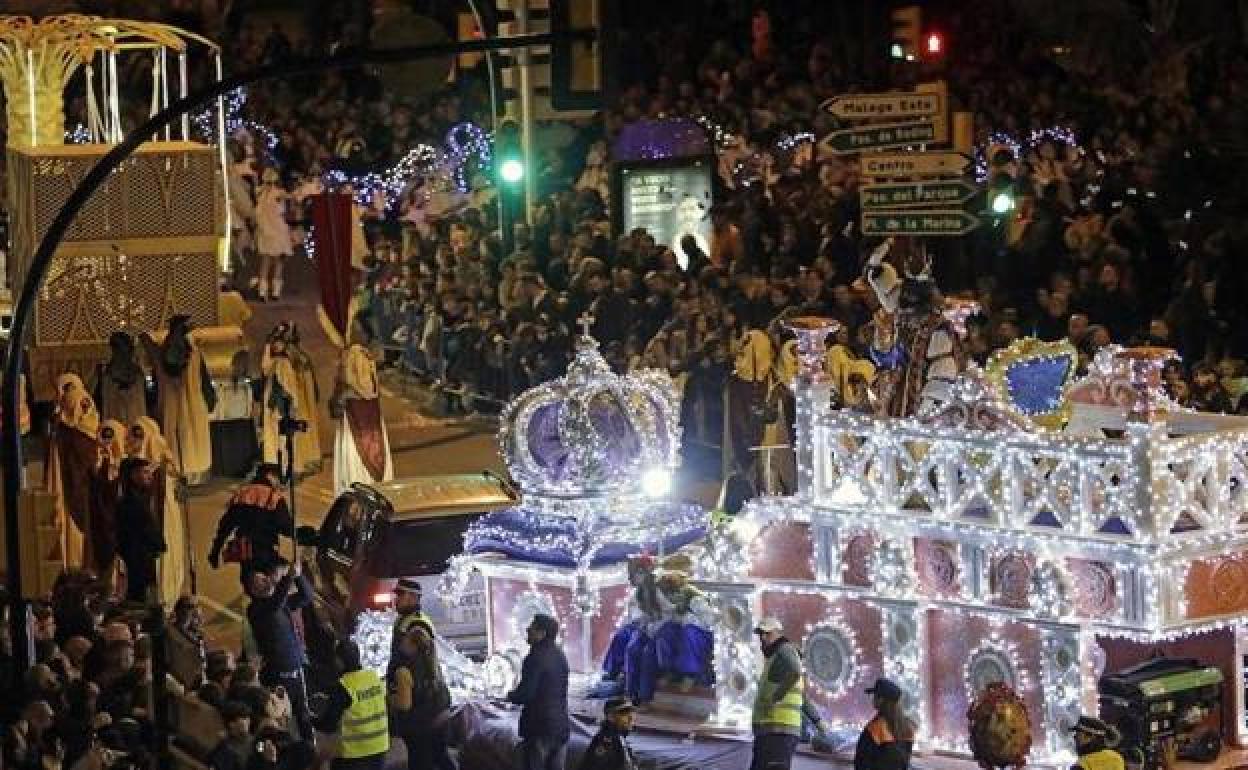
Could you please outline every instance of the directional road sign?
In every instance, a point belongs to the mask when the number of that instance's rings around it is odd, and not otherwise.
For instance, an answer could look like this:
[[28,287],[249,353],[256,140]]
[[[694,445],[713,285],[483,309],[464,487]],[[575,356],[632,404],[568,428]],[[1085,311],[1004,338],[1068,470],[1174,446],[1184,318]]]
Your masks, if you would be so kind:
[[940,114],[943,110],[943,99],[939,93],[874,93],[872,94],[853,94],[834,97],[825,101],[821,106],[824,111],[838,118],[852,120],[887,118],[893,119],[926,117]]
[[861,222],[863,235],[957,236],[966,234],[975,229],[980,223],[979,219],[972,215],[959,210],[900,210],[894,211],[872,210],[863,212]]
[[939,137],[934,123],[929,120],[906,123],[864,126],[833,132],[820,141],[824,149],[833,153],[854,153],[877,149],[900,147],[943,141],[944,137]]
[[866,177],[881,177],[885,178],[925,176],[961,176],[971,167],[972,159],[964,154],[953,152],[915,152],[911,153],[894,153],[863,155],[860,160],[861,174]]
[[960,180],[946,180],[905,183],[864,185],[861,189],[860,199],[863,207],[871,209],[905,207],[923,205],[927,206],[960,205],[975,195],[977,189],[973,184]]

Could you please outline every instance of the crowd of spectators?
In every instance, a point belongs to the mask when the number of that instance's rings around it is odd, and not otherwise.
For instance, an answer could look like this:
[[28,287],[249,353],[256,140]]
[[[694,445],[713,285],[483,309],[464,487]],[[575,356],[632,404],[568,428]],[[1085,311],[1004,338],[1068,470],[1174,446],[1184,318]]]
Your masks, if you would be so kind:
[[[686,425],[694,440],[719,443],[720,393],[746,329],[767,329],[784,312],[820,313],[843,322],[842,343],[863,356],[863,327],[874,311],[874,297],[854,284],[871,241],[858,234],[860,172],[853,157],[821,156],[807,143],[780,140],[836,127],[817,107],[829,95],[866,88],[814,25],[796,25],[761,12],[752,18],[709,14],[697,4],[668,11],[668,23],[642,31],[625,30],[625,87],[609,108],[540,151],[529,171],[538,175],[530,223],[516,227],[510,251],[498,235],[496,207],[480,195],[439,196],[435,179],[416,179],[388,208],[381,195],[360,198],[368,246],[364,288],[374,324],[392,362],[443,388],[465,410],[496,408],[515,392],[563,371],[581,314],[592,315],[594,335],[617,370],[654,365],[668,370],[686,392]],[[1188,406],[1237,412],[1245,390],[1243,280],[1233,261],[1248,235],[1236,214],[1243,201],[1237,178],[1218,149],[1238,124],[1245,97],[1235,78],[1213,76],[1245,68],[1242,47],[1209,46],[1183,57],[1158,57],[1144,76],[1166,88],[1136,89],[1140,75],[1058,65],[1052,54],[1011,27],[999,3],[957,15],[953,39],[978,41],[950,54],[938,73],[893,71],[894,78],[942,77],[957,107],[972,112],[986,185],[1010,184],[1016,208],[964,239],[930,244],[941,289],[979,303],[964,344],[977,362],[1023,335],[1070,339],[1086,361],[1105,344],[1152,343],[1176,347],[1185,362],[1171,369],[1172,395]],[[239,134],[237,172],[257,181],[272,166],[292,199],[293,240],[300,241],[304,192],[320,189],[318,175],[331,168],[350,173],[386,167],[417,143],[439,144],[449,127],[465,119],[489,125],[484,85],[470,74],[420,101],[405,100],[366,74],[252,89],[246,116],[273,130],[277,145],[268,151],[258,135]],[[699,118],[721,130],[709,253],[696,250],[688,263],[640,229],[612,239],[605,155],[621,127],[633,121]],[[241,65],[269,61],[308,45],[276,28],[244,30],[232,55]],[[993,136],[1034,137],[1019,149]]]
[[[217,770],[303,768],[311,766],[309,748],[292,737],[290,699],[277,689],[262,687],[254,663],[237,661],[227,650],[205,651],[201,614],[195,597],[182,597],[157,633],[150,610],[140,605],[114,603],[106,586],[86,571],[70,571],[59,577],[49,601],[32,607],[35,648],[34,664],[24,678],[20,694],[4,701],[3,766],[29,770],[69,769],[96,770],[149,767],[160,731],[174,725],[177,734],[168,736],[180,750]],[[159,666],[165,670],[163,685],[173,722],[163,722],[157,718],[154,672]],[[10,661],[7,633],[3,634],[4,660]]]

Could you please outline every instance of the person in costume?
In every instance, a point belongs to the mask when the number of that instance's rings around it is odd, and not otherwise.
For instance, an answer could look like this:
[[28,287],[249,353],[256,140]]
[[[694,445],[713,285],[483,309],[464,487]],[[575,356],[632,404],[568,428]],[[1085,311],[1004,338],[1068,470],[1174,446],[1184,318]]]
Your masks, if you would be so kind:
[[283,287],[283,276],[285,260],[291,256],[293,243],[291,230],[287,220],[287,210],[290,197],[280,184],[280,178],[276,169],[270,168],[263,171],[261,187],[257,195],[255,210],[256,236],[255,246],[261,260],[255,282],[258,299],[276,301],[280,299]]
[[1070,770],[1125,770],[1124,757],[1114,748],[1118,745],[1121,736],[1116,728],[1095,717],[1081,716],[1072,729],[1075,747],[1078,758]]
[[796,405],[793,387],[797,376],[798,364],[796,353],[797,340],[791,339],[784,342],[773,364],[773,375],[767,383],[767,392],[765,398],[765,415],[768,421],[764,424],[758,470],[758,488],[761,493],[773,495],[786,495],[795,493],[797,472],[794,439],[794,425]]
[[91,563],[97,574],[111,590],[115,584],[118,539],[117,510],[123,492],[124,482],[121,471],[126,455],[125,446],[126,426],[118,420],[105,420],[99,429],[98,442],[100,448],[99,463],[93,474],[91,483],[92,505],[90,540]]
[[688,692],[694,685],[707,686],[713,682],[712,668],[714,635],[712,631],[713,612],[704,594],[689,582],[689,573],[693,564],[687,555],[677,554],[665,559],[658,578],[658,598],[664,620],[655,635],[658,668],[662,677],[678,681],[681,689]]
[[116,420],[125,425],[129,425],[142,416],[147,416],[146,389],[146,374],[139,362],[134,340],[128,332],[118,331],[110,335],[109,342],[111,353],[109,360],[97,366],[93,390],[98,410],[103,418]]
[[357,316],[352,327],[352,343],[343,351],[335,388],[334,403],[339,416],[334,455],[334,494],[339,494],[355,483],[373,484],[393,480],[393,467],[387,431],[382,418],[380,392],[376,364],[369,349],[374,337],[365,316]]
[[[273,329],[268,338],[261,361],[261,372],[264,379],[261,400],[261,440],[264,463],[279,466],[284,473],[288,465],[286,437],[279,431],[284,409],[288,410],[290,418],[300,420],[305,419],[305,409],[302,403],[301,392],[293,363],[288,354],[289,324],[284,322]],[[290,466],[297,472],[303,467],[298,451],[298,441],[295,440],[295,458]]]
[[56,408],[45,463],[44,487],[53,498],[59,527],[62,552],[66,565],[84,566],[88,556],[84,551],[84,534],[88,531],[91,511],[91,477],[99,462],[99,447],[97,441],[99,418],[92,398],[77,375],[67,372],[56,379]]
[[127,450],[132,460],[139,464],[138,470],[125,476],[134,487],[126,493],[142,501],[147,508],[147,514],[160,530],[165,549],[159,565],[158,594],[160,601],[171,606],[182,594],[188,571],[188,543],[184,513],[178,493],[181,476],[177,460],[155,421],[143,416],[130,426],[127,441]]
[[307,429],[295,435],[295,458],[302,467],[296,467],[297,472],[309,475],[317,473],[322,469],[322,459],[319,399],[320,391],[314,364],[310,356],[301,346],[301,338],[297,325],[292,322],[289,326],[287,338],[287,354],[294,368],[296,385],[300,403],[303,407],[301,417],[307,424]]
[[750,330],[745,335],[725,392],[723,459],[723,475],[726,480],[734,476],[754,485],[759,478],[759,452],[753,449],[761,445],[767,420],[766,398],[774,364],[773,344],[767,334],[760,330]]
[[905,770],[909,767],[915,736],[915,725],[905,714],[901,706],[902,692],[899,686],[889,679],[879,678],[866,692],[872,696],[876,714],[863,729],[856,746],[854,761],[854,770]]
[[907,416],[915,414],[922,404],[944,401],[950,397],[953,382],[963,369],[965,364],[960,340],[952,324],[940,311],[939,294],[930,276],[930,260],[918,273],[907,269],[904,279],[898,275],[897,269],[883,261],[892,245],[891,239],[881,244],[871,255],[866,265],[866,280],[881,303],[872,322],[874,334],[868,354],[877,368],[876,386],[880,396],[879,411],[887,416]]
[[653,699],[658,673],[657,652],[653,635],[661,620],[657,581],[654,574],[655,559],[647,554],[641,554],[628,559],[628,577],[633,589],[625,614],[625,622],[613,635],[603,662],[604,679],[618,683],[621,691],[629,696],[635,703],[644,704]]
[[158,394],[157,418],[171,454],[187,484],[196,485],[206,480],[211,471],[212,459],[209,415],[215,407],[216,395],[204,356],[193,338],[191,319],[186,315],[176,315],[169,319],[167,336],[158,346],[148,333],[140,337],[153,364],[153,373],[157,382]]

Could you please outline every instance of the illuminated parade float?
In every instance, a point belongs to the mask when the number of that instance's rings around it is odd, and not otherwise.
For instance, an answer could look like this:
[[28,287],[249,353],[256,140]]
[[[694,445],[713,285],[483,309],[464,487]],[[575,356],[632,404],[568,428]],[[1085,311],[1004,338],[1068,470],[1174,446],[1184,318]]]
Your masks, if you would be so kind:
[[[505,410],[501,449],[525,496],[521,509],[487,517],[471,530],[450,578],[462,581],[475,570],[486,580],[489,634],[488,689],[500,693],[517,677],[527,622],[538,611],[559,619],[572,669],[586,689],[612,670],[632,627],[661,640],[664,621],[706,626],[714,637],[702,682],[661,671],[653,712],[705,718],[710,726],[747,728],[761,660],[753,628],[764,616],[776,616],[805,654],[807,695],[835,728],[856,731],[873,713],[863,690],[880,675],[900,683],[926,750],[966,754],[969,704],[993,681],[1017,690],[1031,715],[1031,762],[1054,765],[1071,757],[1070,729],[1081,715],[1101,713],[1150,755],[1171,735],[1193,758],[1238,740],[1244,729],[1241,629],[1248,609],[1248,424],[1241,419],[1179,410],[1161,390],[1161,370],[1169,350],[1112,348],[1101,352],[1078,380],[1076,352],[1066,344],[1024,340],[996,356],[983,371],[971,365],[909,416],[883,416],[836,408],[823,361],[832,322],[798,318],[787,325],[797,336],[796,426],[799,490],[793,497],[757,497],[736,517],[715,522],[697,508],[655,499],[677,458],[677,401],[662,375],[614,376],[590,339],[583,338],[567,377],[526,392]],[[650,586],[695,598],[681,607],[659,600],[659,617],[647,618],[642,599]]]

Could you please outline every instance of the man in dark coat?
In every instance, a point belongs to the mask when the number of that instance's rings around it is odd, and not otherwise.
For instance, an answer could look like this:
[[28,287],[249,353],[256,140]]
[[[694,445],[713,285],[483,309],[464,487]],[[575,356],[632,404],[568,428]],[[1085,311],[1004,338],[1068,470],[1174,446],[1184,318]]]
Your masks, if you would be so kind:
[[279,465],[268,463],[259,466],[253,481],[240,487],[234,495],[220,521],[207,559],[213,568],[218,568],[224,545],[232,539],[235,544],[227,552],[226,561],[238,561],[241,568],[241,579],[246,583],[251,572],[267,569],[278,561],[279,537],[292,537],[294,526],[288,504],[281,488]]
[[570,729],[568,713],[567,696],[569,667],[565,655],[556,642],[559,627],[556,619],[546,614],[536,614],[527,629],[527,639],[531,649],[523,662],[520,682],[506,699],[523,707],[519,722],[519,735],[523,742],[523,770],[564,770]]

